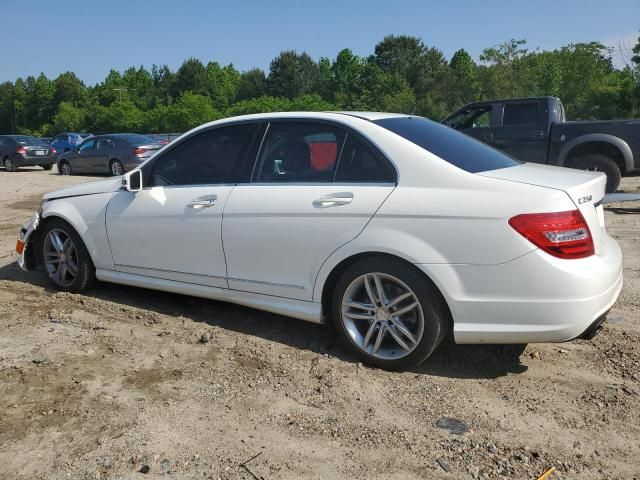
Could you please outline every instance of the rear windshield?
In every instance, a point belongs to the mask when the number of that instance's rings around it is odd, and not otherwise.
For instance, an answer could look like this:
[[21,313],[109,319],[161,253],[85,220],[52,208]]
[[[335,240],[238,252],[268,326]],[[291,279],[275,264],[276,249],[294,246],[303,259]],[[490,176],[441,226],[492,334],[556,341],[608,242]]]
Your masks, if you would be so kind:
[[34,145],[47,143],[43,140],[32,136],[21,135],[17,135],[12,137],[18,144],[25,145]]
[[135,146],[140,145],[154,144],[158,142],[148,137],[143,135],[131,134],[125,135],[117,135],[116,138],[124,139],[126,141],[131,145]]
[[481,172],[519,165],[521,162],[485,144],[451,128],[422,117],[395,117],[377,120],[373,122],[412,142],[457,167],[471,173]]

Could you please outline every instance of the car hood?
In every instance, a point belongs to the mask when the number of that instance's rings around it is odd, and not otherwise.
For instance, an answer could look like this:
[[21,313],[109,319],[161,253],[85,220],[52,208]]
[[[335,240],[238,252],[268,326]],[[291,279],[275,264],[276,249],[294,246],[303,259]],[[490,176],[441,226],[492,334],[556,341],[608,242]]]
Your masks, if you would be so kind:
[[46,200],[50,200],[58,198],[70,197],[88,195],[103,193],[114,192],[118,191],[122,186],[122,181],[121,177],[115,177],[109,179],[76,185],[47,193],[42,197]]

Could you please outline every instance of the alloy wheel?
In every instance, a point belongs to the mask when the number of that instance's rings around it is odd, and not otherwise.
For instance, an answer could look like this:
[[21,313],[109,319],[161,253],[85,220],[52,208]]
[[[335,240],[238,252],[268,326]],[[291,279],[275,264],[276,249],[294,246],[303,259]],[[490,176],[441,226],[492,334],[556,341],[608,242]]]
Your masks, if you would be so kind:
[[71,175],[71,170],[70,166],[67,162],[63,162],[61,165],[61,171],[62,175]]
[[119,161],[115,161],[111,163],[111,173],[115,176],[119,176],[123,174],[123,168]]
[[52,229],[47,233],[43,246],[43,256],[46,270],[49,277],[53,282],[62,287],[68,287],[73,284],[78,274],[79,269],[78,254],[76,246],[70,236],[62,230],[58,229]]
[[344,293],[341,308],[341,320],[352,342],[361,350],[371,356],[385,360],[395,360],[409,355],[419,344],[423,334],[425,321],[423,311],[416,294],[401,280],[389,274],[375,272],[362,275],[353,280]]
[[9,171],[13,171],[13,164],[11,159],[7,158],[4,161],[5,170],[11,172]]

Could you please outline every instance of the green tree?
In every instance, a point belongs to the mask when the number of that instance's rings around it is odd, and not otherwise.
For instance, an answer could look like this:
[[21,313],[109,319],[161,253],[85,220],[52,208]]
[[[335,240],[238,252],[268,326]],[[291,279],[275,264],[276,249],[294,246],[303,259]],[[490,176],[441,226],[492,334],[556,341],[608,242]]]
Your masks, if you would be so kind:
[[209,62],[206,66],[208,82],[208,93],[214,107],[219,110],[223,110],[234,102],[239,86],[241,79],[241,75],[232,64],[222,67],[216,62]]
[[85,124],[86,113],[84,109],[80,108],[69,102],[61,102],[58,108],[58,110],[53,120],[53,131],[57,132],[72,131],[81,131]]
[[319,71],[318,64],[306,53],[298,54],[292,50],[282,52],[271,62],[269,75],[267,79],[267,92],[271,95],[277,97],[282,97],[291,99],[297,96],[309,93],[314,93],[317,85]]
[[184,92],[189,91],[195,94],[204,95],[208,95],[208,77],[207,70],[200,60],[193,58],[189,58],[180,66],[175,75],[175,79],[172,83],[172,87],[173,97],[176,98]]
[[235,100],[239,101],[251,99],[264,96],[266,91],[266,77],[264,71],[258,68],[254,68],[242,73],[240,77]]
[[186,131],[201,124],[215,120],[221,117],[220,113],[214,109],[209,98],[205,96],[186,91],[178,100],[167,108],[165,115],[163,127],[169,131]]

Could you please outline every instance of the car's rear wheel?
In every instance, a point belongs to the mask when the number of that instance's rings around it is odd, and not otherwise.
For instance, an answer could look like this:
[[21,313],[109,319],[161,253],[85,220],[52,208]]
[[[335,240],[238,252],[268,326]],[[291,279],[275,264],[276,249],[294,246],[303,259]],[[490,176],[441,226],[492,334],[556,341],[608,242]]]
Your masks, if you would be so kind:
[[448,309],[434,286],[415,268],[400,261],[382,257],[374,257],[357,262],[349,267],[338,280],[332,298],[332,310],[335,326],[345,342],[362,361],[377,367],[392,370],[411,368],[423,362],[436,348],[445,336],[449,324]]
[[10,158],[6,157],[3,161],[4,166],[6,171],[9,172],[14,172],[18,169],[17,168],[15,164]]
[[613,159],[603,154],[588,154],[576,159],[571,166],[574,168],[592,171],[597,171],[605,173],[607,178],[606,185],[606,193],[613,193],[618,189],[621,179],[621,173],[620,169]]
[[63,175],[72,175],[73,173],[70,165],[67,161],[63,161],[59,163],[58,169],[60,174]]
[[119,176],[123,174],[124,174],[124,168],[122,164],[119,160],[118,160],[113,159],[110,163],[110,173],[114,176]]
[[49,165],[42,165],[42,167],[45,171],[49,171],[52,170],[53,165],[51,164],[47,164]]
[[88,252],[82,240],[73,228],[66,222],[60,219],[55,219],[46,223],[40,237],[40,247],[41,263],[48,279],[56,289],[76,293],[83,291],[90,287],[95,279],[95,268]]

